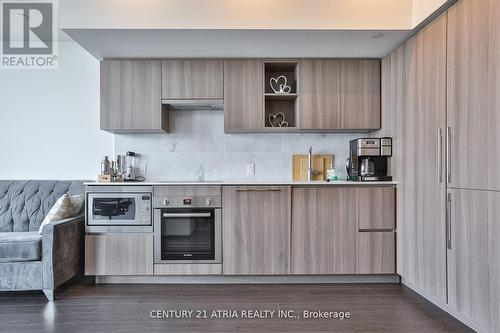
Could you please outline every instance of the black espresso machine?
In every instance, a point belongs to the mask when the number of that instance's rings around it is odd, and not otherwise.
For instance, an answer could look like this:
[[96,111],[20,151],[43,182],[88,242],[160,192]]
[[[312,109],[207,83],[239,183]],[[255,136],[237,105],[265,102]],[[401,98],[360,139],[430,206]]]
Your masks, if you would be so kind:
[[346,168],[348,176],[348,180],[359,181],[392,181],[392,176],[388,176],[388,157],[392,156],[392,138],[388,137],[383,137],[381,138],[361,138],[350,141],[349,153],[349,157],[346,164]]

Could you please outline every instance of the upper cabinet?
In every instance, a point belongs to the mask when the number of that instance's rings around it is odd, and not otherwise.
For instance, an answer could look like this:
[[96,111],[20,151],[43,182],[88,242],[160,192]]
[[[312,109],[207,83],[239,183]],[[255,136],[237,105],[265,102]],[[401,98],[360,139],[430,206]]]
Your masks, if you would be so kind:
[[500,70],[498,63],[500,56],[500,49],[498,45],[500,38],[500,8],[498,1],[490,0],[475,1],[463,0],[458,2],[448,10],[447,78],[447,90],[448,102],[447,106],[448,134],[448,187],[490,190],[500,190],[500,129],[500,86],[499,82]]
[[381,64],[380,60],[359,60],[341,60],[341,80],[340,100],[341,114],[341,129],[348,130],[374,130],[381,128],[380,111],[381,94],[380,77]]
[[218,60],[181,59],[175,60],[107,60],[101,61],[101,129],[115,133],[159,133],[168,131],[169,100],[197,99],[204,100],[224,100],[224,128],[226,133],[251,132],[329,132],[342,131],[365,132],[380,128],[380,60],[350,59],[298,60]]
[[223,99],[223,61],[215,60],[168,60],[162,62],[162,84],[161,86],[163,99]]
[[255,132],[263,129],[264,125],[264,110],[264,94],[263,71],[263,62],[256,60],[233,60],[224,62],[224,124],[225,132]]
[[379,129],[381,125],[380,120],[380,102],[381,98],[380,75],[380,60],[361,60],[357,59],[341,60],[329,59],[331,60],[305,60],[300,62],[299,107],[300,128],[304,130],[312,130],[331,131],[340,130],[367,131]]
[[301,82],[299,89],[299,108],[300,112],[299,116],[301,129],[321,130],[341,128],[340,89],[340,60],[305,60],[300,62],[300,70],[299,75]]
[[100,66],[100,84],[101,98],[100,129],[115,133],[159,133],[168,131],[168,113],[162,108],[161,99],[161,61],[128,60],[103,60]]

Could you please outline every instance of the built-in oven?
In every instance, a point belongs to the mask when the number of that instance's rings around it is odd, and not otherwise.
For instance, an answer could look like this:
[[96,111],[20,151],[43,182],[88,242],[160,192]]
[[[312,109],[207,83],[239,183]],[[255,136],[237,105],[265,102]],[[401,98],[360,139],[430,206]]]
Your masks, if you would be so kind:
[[222,263],[222,233],[221,200],[220,196],[193,196],[179,195],[181,196],[155,197],[154,220],[154,263]]
[[146,187],[137,187],[132,186],[126,187],[109,185],[110,186],[90,186],[87,192],[86,211],[87,209],[86,222],[86,227],[87,231],[95,232],[118,231],[136,231],[140,232],[147,231],[152,231],[152,191]]

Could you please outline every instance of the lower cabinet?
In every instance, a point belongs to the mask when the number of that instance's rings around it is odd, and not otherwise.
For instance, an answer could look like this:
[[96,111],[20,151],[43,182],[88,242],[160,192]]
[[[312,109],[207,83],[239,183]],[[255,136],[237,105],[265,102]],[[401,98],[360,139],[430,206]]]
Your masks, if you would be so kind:
[[293,189],[292,202],[291,274],[395,274],[395,238],[394,234],[395,220],[395,189],[391,187],[333,188],[323,187],[319,188],[306,187]]
[[154,275],[222,275],[222,264],[187,264],[154,264]]
[[450,307],[472,321],[481,332],[500,332],[500,219],[500,192],[488,191],[453,189],[448,189],[448,196],[448,285],[448,303]]
[[85,237],[85,275],[153,275],[153,233],[141,234],[111,233],[109,234],[87,234]]
[[396,259],[395,242],[395,233],[392,231],[374,231],[370,232],[357,232],[356,251],[356,274],[395,274],[395,263]]
[[356,270],[356,217],[355,188],[293,188],[292,211],[292,232],[291,249],[292,255],[291,274],[354,274]]
[[223,275],[284,275],[290,273],[289,265],[290,257],[290,234],[291,190],[290,186],[224,186],[223,191]]

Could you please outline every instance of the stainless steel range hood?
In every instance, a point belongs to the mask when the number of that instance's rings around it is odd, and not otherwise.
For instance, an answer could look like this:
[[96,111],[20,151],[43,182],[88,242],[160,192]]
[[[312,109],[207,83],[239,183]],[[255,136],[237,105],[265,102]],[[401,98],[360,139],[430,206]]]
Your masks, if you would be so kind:
[[216,111],[219,110],[223,110],[223,100],[219,99],[186,99],[182,100],[178,99],[163,99],[162,104],[170,106],[174,110],[183,110],[187,111],[192,110],[212,110]]

